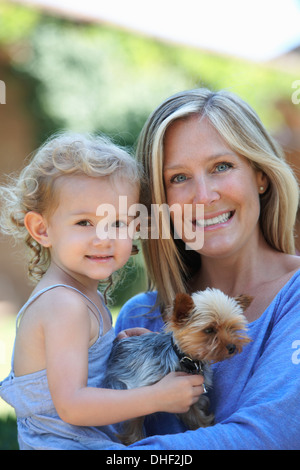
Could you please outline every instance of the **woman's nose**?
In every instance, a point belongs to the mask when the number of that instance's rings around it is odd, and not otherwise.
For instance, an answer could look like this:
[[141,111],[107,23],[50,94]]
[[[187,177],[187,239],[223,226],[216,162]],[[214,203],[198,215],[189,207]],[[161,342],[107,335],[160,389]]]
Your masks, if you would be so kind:
[[207,205],[211,204],[216,201],[220,198],[220,196],[214,183],[207,177],[203,176],[199,176],[199,177],[195,179],[194,194],[194,203]]

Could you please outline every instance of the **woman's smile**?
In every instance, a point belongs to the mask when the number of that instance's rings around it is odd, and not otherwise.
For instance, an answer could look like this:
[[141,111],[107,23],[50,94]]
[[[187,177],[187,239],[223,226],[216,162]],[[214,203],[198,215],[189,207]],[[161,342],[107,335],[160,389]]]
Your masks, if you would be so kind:
[[[183,208],[187,205],[192,206],[193,217],[192,221],[193,229],[196,233],[201,230],[205,233],[202,247],[195,250],[203,256],[228,256],[237,251],[249,242],[254,243],[258,240],[260,207],[259,188],[262,183],[263,174],[254,170],[248,160],[231,150],[226,143],[208,121],[194,116],[186,120],[175,121],[166,131],[164,145],[164,179],[167,202],[169,206],[176,204]],[[197,207],[202,205],[203,209],[202,214],[197,215]],[[183,241],[189,246],[190,238],[182,236]]]
[[211,216],[211,217],[206,216],[204,219],[194,220],[193,223],[195,227],[205,228],[204,229],[204,230],[209,229],[221,228],[221,226],[223,226],[230,220],[231,220],[234,215],[234,211],[225,211],[227,212],[223,212],[220,214]]

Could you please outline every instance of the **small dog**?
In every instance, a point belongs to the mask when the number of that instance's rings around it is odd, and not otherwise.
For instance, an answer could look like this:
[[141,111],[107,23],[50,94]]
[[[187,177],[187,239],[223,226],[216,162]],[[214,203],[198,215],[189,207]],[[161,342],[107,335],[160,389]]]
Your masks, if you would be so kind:
[[[209,364],[225,360],[240,352],[244,346],[250,341],[246,333],[246,320],[243,314],[244,310],[250,305],[252,298],[244,295],[234,298],[229,297],[219,290],[215,289],[207,289],[195,293],[191,296],[187,294],[177,294],[173,306],[168,312],[166,331],[160,334],[152,333],[126,338],[115,342],[108,362],[106,381],[106,387],[114,389],[128,389],[151,385],[157,382],[170,372],[175,371],[183,371],[195,374],[204,374],[204,387],[205,393],[212,384],[212,372]],[[196,405],[192,405],[188,412],[178,416],[191,429],[213,425],[214,414],[209,414],[209,398],[202,393]],[[128,445],[143,438],[143,430],[144,416],[122,423],[123,431],[117,436],[124,444]]]

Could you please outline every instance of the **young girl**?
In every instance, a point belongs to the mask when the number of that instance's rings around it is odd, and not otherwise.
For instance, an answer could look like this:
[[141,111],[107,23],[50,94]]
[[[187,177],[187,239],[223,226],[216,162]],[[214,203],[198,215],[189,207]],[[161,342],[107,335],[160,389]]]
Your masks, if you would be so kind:
[[[136,163],[127,153],[104,138],[64,134],[49,140],[38,152],[16,181],[1,189],[5,207],[2,212],[2,230],[23,239],[30,249],[29,274],[38,282],[31,296],[19,313],[17,321],[17,332],[10,375],[0,385],[0,396],[15,408],[18,425],[19,449],[106,449],[113,444],[115,449],[124,447],[116,439],[112,424],[135,417],[161,411],[181,413],[186,411],[198,398],[202,390],[202,377],[172,373],[153,386],[130,390],[109,390],[102,387],[112,343],[115,337],[110,314],[98,289],[99,280],[107,279],[127,262],[132,252],[132,241],[128,229],[132,220],[123,206],[119,207],[119,196],[127,196],[127,209],[139,200],[139,172]],[[98,230],[104,219],[104,212],[100,210],[102,204],[115,208],[115,217],[107,219],[110,231]]]

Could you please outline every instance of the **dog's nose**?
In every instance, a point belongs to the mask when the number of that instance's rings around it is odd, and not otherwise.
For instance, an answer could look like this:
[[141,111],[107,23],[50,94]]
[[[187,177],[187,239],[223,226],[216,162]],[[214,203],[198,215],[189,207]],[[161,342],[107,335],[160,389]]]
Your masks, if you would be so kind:
[[236,348],[235,344],[228,344],[226,347],[228,351],[228,352],[230,355],[234,353],[236,349]]

